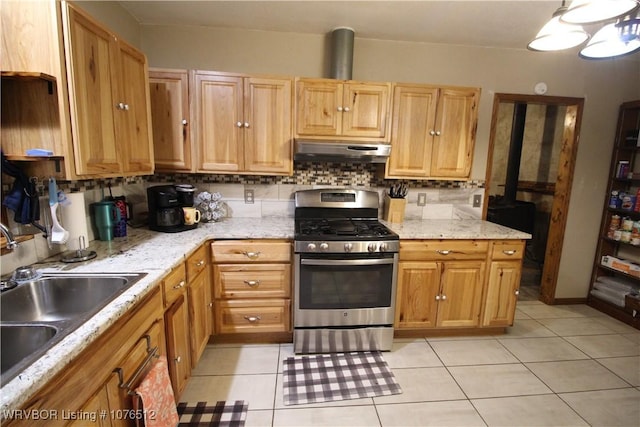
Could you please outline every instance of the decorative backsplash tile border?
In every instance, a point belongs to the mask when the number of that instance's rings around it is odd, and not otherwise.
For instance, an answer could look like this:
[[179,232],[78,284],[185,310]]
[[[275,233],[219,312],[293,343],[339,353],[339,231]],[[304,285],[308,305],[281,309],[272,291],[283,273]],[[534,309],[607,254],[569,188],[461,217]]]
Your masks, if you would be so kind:
[[218,184],[273,185],[282,184],[305,185],[349,186],[360,187],[387,187],[398,181],[404,182],[410,188],[462,189],[484,188],[484,180],[459,181],[427,180],[398,180],[384,179],[381,165],[372,164],[320,163],[303,162],[296,163],[293,176],[264,176],[208,174],[157,174],[149,178],[150,181],[171,183],[176,182],[190,184]]

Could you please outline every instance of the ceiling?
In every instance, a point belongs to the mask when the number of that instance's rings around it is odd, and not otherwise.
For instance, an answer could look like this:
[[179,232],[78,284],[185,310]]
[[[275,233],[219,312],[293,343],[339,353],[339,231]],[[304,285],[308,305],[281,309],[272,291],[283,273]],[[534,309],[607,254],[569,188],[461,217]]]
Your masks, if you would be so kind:
[[[346,26],[354,29],[356,38],[364,38],[489,47],[523,49],[561,4],[561,0],[461,1],[424,0],[420,1],[315,1],[308,0],[292,1],[237,1],[120,1],[121,5],[126,9],[143,25],[186,25],[220,27],[303,33],[326,34],[337,27]],[[595,29],[584,26],[587,31]]]

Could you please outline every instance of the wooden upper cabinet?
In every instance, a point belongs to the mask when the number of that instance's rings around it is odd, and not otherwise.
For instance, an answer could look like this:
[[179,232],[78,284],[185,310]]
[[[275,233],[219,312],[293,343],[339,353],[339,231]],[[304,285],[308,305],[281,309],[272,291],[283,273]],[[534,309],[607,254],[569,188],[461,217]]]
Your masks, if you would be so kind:
[[118,45],[115,37],[88,16],[70,4],[67,4],[68,23],[66,45],[68,53],[67,60],[67,67],[69,78],[70,107],[76,169],[77,175],[104,174],[114,174],[120,172],[122,159],[117,147],[115,127],[115,107],[118,96],[117,86],[112,84],[112,80],[117,74]]
[[117,81],[119,86],[121,96],[119,100],[123,100],[125,108],[118,108],[116,114],[117,136],[121,142],[124,155],[124,172],[146,174],[154,173],[152,139],[147,60],[144,54],[120,39],[118,43],[120,55],[120,74]]
[[149,69],[149,77],[150,97],[155,168],[159,171],[169,171],[192,172],[194,164],[192,160],[194,151],[191,139],[189,112],[189,80],[187,70]]
[[440,90],[435,126],[435,134],[433,146],[433,156],[431,164],[431,174],[436,177],[449,178],[468,178],[470,173],[477,126],[477,112],[480,90],[471,88],[467,89],[444,88]]
[[464,179],[469,177],[471,169],[477,122],[477,107],[480,90],[475,88],[441,88],[427,85],[405,84],[395,84],[393,91],[393,110],[391,132],[392,152],[387,164],[386,177],[390,178],[427,179]]
[[84,12],[70,3],[64,3],[63,11],[66,15],[65,45],[67,50],[67,69],[69,84],[69,98],[76,170],[76,175],[128,175],[149,174],[153,172],[153,157],[151,137],[149,99],[146,56],[123,41]]
[[244,80],[244,163],[246,172],[270,174],[292,174],[292,81],[288,79],[268,79],[252,77]]
[[196,171],[203,172],[290,175],[292,171],[292,79],[279,79],[250,77],[203,71],[194,71],[192,79],[195,91],[192,106],[193,116],[197,123],[196,136],[198,151],[198,163]]
[[342,139],[356,141],[360,140],[388,142],[389,136],[389,103],[391,88],[390,83],[374,83],[350,81],[341,81],[329,79],[299,79],[296,84],[296,136],[314,139],[322,139],[328,137],[338,137]]
[[427,177],[431,175],[431,159],[433,147],[433,137],[430,133],[434,126],[438,92],[437,88],[422,86],[416,86],[396,85],[393,94],[393,109],[391,137],[392,152],[388,162],[387,173],[388,177]]

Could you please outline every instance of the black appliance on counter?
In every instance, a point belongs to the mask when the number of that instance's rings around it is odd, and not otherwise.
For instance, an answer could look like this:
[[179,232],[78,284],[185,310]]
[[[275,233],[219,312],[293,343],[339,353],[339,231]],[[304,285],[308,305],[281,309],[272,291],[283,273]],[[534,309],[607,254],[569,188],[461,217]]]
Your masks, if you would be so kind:
[[194,203],[194,196],[195,188],[190,185],[183,184],[179,185],[163,185],[148,187],[147,193],[149,216],[148,221],[150,230],[173,233],[197,228],[198,223],[192,224],[185,224],[183,207],[193,207]]
[[294,274],[294,353],[319,353],[357,351],[391,350],[394,331],[393,326],[398,262],[399,236],[378,221],[379,196],[377,192],[351,189],[320,189],[295,192]]

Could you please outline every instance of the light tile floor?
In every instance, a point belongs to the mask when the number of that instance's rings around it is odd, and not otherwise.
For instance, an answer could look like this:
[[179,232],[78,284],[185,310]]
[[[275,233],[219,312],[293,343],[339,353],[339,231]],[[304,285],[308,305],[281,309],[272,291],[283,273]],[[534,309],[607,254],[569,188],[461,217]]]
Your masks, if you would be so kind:
[[504,336],[397,339],[392,350],[383,354],[404,392],[398,395],[315,404],[288,406],[283,405],[282,376],[282,360],[292,354],[292,344],[270,345],[209,345],[194,372],[180,400],[189,401],[247,400],[249,407],[246,426],[583,426],[640,427],[640,332],[585,305],[548,306],[536,301],[521,301],[518,305],[515,325]]

